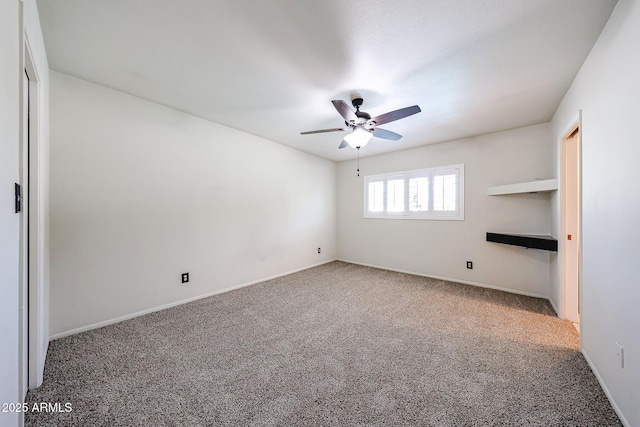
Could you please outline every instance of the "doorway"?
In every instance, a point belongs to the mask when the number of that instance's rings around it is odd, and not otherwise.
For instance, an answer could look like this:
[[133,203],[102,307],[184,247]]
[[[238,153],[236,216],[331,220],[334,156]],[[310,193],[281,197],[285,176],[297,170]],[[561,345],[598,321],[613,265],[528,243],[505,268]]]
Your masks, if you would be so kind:
[[562,232],[561,237],[563,241],[563,275],[562,279],[564,300],[564,317],[573,322],[580,333],[580,273],[581,223],[581,215],[580,211],[581,203],[581,134],[578,120],[570,129],[562,141]]

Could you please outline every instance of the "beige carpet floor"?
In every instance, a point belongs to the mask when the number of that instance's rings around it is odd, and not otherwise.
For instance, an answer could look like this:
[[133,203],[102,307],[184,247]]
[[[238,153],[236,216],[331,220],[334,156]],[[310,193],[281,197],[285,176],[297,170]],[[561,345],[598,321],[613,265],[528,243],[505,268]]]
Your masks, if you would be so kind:
[[28,412],[26,426],[159,426],[270,425],[293,426],[347,425],[378,426],[402,425],[449,426],[612,426],[621,424],[578,348],[580,338],[570,322],[558,319],[546,300],[333,261],[312,269],[51,342],[43,387],[29,393],[27,403],[48,402],[71,403],[72,412]]

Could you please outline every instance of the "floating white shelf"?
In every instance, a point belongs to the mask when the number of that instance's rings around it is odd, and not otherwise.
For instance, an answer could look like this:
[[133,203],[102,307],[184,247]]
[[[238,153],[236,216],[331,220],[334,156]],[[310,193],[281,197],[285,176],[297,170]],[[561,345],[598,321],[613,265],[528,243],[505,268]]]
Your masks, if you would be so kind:
[[557,179],[548,179],[546,180],[539,180],[528,182],[513,184],[489,187],[487,189],[487,195],[499,195],[518,194],[527,193],[550,192],[558,189]]

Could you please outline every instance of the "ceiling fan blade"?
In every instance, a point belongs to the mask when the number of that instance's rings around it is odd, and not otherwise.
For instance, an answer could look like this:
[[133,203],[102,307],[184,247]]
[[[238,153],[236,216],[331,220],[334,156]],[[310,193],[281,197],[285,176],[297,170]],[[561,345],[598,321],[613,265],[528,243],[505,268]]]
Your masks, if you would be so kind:
[[338,148],[341,149],[342,149],[348,146],[347,142],[344,140],[342,140],[342,141]]
[[358,122],[358,118],[354,112],[349,107],[344,101],[340,100],[332,100],[333,105],[340,114],[347,122],[352,121]]
[[384,139],[389,140],[396,141],[403,137],[401,135],[391,131],[379,128],[374,128],[373,132],[373,136]]
[[417,105],[413,105],[415,106],[408,107],[390,112],[380,115],[371,119],[376,125],[380,125],[401,119],[412,115],[421,112],[421,108]]
[[332,129],[327,129],[317,130],[311,131],[301,132],[301,135],[313,134],[322,133],[339,131],[343,131],[347,129],[341,128],[330,128]]

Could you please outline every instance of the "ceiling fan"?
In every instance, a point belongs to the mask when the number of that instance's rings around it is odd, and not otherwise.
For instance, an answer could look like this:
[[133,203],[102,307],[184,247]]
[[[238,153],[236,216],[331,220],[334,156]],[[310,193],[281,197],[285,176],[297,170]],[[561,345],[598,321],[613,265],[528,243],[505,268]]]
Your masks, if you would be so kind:
[[372,118],[368,113],[364,112],[359,109],[363,102],[363,98],[353,98],[352,104],[356,110],[355,112],[348,107],[347,103],[341,100],[333,100],[331,101],[338,112],[344,118],[346,127],[340,128],[335,128],[303,132],[301,132],[302,135],[331,132],[351,130],[351,133],[345,136],[339,147],[341,149],[350,146],[359,149],[365,146],[373,136],[380,138],[395,141],[400,139],[403,136],[391,131],[379,128],[376,126],[398,120],[412,115],[421,112],[420,106],[416,105],[389,112]]

